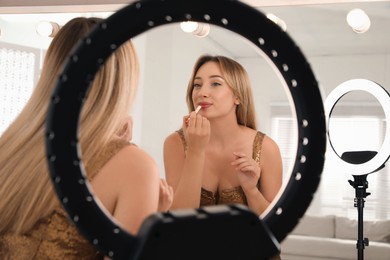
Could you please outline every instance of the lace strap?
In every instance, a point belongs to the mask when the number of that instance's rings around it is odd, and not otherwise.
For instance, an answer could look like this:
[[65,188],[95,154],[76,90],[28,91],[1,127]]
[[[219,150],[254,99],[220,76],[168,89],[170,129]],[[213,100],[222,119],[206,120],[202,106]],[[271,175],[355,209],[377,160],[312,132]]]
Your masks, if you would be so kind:
[[261,154],[262,144],[265,134],[261,132],[258,131],[256,134],[253,145],[253,151],[252,158],[259,164],[260,164],[260,160]]
[[185,153],[187,152],[187,145],[184,135],[183,129],[182,128],[176,131],[179,135],[181,139],[184,149]]

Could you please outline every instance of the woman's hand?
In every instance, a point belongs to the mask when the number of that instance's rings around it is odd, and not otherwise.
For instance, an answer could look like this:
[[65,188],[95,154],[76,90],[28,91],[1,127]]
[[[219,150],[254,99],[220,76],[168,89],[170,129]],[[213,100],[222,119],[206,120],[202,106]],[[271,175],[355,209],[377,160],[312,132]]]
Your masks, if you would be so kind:
[[170,186],[168,184],[165,179],[160,179],[159,198],[158,212],[165,212],[169,210],[172,204],[174,195],[173,188]]
[[234,152],[235,160],[230,164],[236,167],[238,179],[239,179],[240,185],[243,189],[245,191],[252,190],[253,188],[257,188],[257,184],[260,178],[260,167],[252,157],[250,157],[243,153]]
[[183,118],[183,130],[186,141],[188,146],[188,150],[200,151],[204,151],[209,141],[210,137],[210,123],[208,119],[193,111],[190,115]]

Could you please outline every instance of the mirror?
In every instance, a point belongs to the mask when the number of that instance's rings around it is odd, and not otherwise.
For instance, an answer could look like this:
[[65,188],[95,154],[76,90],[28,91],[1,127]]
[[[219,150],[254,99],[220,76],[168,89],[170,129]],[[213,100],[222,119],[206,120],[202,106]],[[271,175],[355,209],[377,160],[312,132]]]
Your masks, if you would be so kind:
[[[256,109],[259,130],[275,138],[273,135],[278,134],[272,132],[272,114],[279,114],[281,109],[292,118],[292,114],[289,103],[289,93],[285,92],[284,87],[278,76],[260,50],[247,40],[239,35],[217,26],[211,25],[209,36],[202,38],[183,32],[178,23],[153,29],[135,39],[142,66],[142,80],[133,114],[135,121],[135,130],[134,137],[142,147],[152,154],[159,164],[161,172],[164,173],[162,148],[165,137],[181,127],[182,117],[188,114],[185,98],[188,82],[195,62],[199,56],[203,54],[223,55],[236,59],[247,71],[251,81]],[[248,57],[237,57],[218,42],[231,41],[238,48],[246,50]],[[284,160],[286,174],[292,162]],[[293,134],[291,140],[293,146],[297,139]],[[294,157],[290,154],[285,154],[284,158]]]
[[[288,94],[278,76],[260,50],[245,38],[235,33],[217,26],[210,25],[210,34],[206,37],[200,37],[183,32],[178,23],[156,27],[134,38],[141,65],[141,73],[140,84],[132,113],[134,124],[133,141],[147,151],[157,162],[160,169],[161,177],[165,178],[162,152],[164,139],[170,134],[181,127],[182,117],[188,114],[185,98],[188,81],[195,61],[202,54],[224,55],[236,59],[247,71],[251,81],[257,114],[257,123],[260,130],[275,139],[283,133],[273,130],[271,115],[281,115],[293,118],[294,116],[290,107]],[[18,35],[5,35],[1,44],[6,47],[15,43],[19,45],[26,44],[17,36],[29,34],[33,40],[25,48],[36,50],[41,59],[50,42],[50,38],[37,35],[34,27],[42,20],[53,21],[63,24],[72,17],[85,14],[68,13],[70,14],[42,14],[6,15],[2,16],[1,22]],[[290,176],[289,168],[293,166],[293,161],[296,151],[296,134],[293,133],[285,146],[292,147],[292,149],[283,150],[285,180]],[[224,41],[237,50],[246,53],[241,57],[236,55],[236,51],[225,47]],[[89,15],[104,17],[111,13],[98,13]],[[35,80],[39,75],[39,68],[34,75]],[[8,97],[13,95],[5,93]]]

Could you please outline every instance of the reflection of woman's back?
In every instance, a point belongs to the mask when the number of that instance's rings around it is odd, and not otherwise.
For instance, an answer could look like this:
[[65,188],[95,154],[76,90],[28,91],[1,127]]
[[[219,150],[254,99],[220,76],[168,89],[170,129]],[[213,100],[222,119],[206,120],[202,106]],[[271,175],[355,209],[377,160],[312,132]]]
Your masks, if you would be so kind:
[[[81,235],[75,225],[69,221],[68,216],[61,206],[58,206],[49,216],[39,221],[29,233],[23,235],[7,234],[0,237],[0,259],[4,259],[1,254],[8,252],[7,258],[12,259],[74,259],[103,259],[104,256]],[[92,159],[90,164],[86,167],[86,171],[92,174],[89,177],[91,180],[107,162],[123,148],[131,144],[127,141],[119,139],[110,143],[106,148],[101,151],[100,155]]]
[[64,257],[67,259],[103,259],[103,255],[99,254],[95,247],[94,247],[78,233],[77,229],[69,220],[65,212],[61,207],[57,207],[51,214],[49,217],[43,219],[27,234],[21,235],[7,234],[0,237],[0,258],[3,259],[23,260],[28,259],[64,259]]
[[[246,197],[244,192],[241,186],[237,186],[235,187],[218,191],[215,193],[206,189],[202,187],[201,189],[201,193],[200,206],[205,206],[223,204],[231,204],[235,203],[248,205]],[[265,134],[258,132],[255,137],[253,144],[253,152],[252,157],[259,165],[260,159],[263,137],[264,139]],[[179,134],[182,141],[185,152],[187,149],[187,145],[182,128],[176,132]],[[259,183],[258,184],[258,188],[260,188]]]
[[[62,207],[60,202],[66,203],[66,199],[57,197],[49,172],[45,147],[46,122],[47,110],[55,86],[64,64],[75,45],[104,20],[100,18],[89,18],[77,17],[67,22],[53,39],[46,53],[41,75],[27,104],[0,138],[0,259],[99,259],[103,257],[94,246],[87,241],[77,229]],[[131,41],[127,41],[116,49],[99,69],[91,83],[91,88],[85,95],[79,121],[78,141],[87,178],[94,194],[109,215],[113,217],[128,232],[136,234],[144,219],[157,211],[159,203],[159,177],[157,165],[151,157],[137,146],[130,144],[132,129],[129,114],[137,86],[138,72],[139,65],[134,47]],[[74,87],[70,80],[64,80],[66,89]],[[80,201],[86,202],[86,198],[79,197]],[[69,75],[60,79],[73,78]],[[51,136],[59,138],[54,132]],[[63,174],[72,174],[70,171]],[[54,154],[53,158],[60,154]]]

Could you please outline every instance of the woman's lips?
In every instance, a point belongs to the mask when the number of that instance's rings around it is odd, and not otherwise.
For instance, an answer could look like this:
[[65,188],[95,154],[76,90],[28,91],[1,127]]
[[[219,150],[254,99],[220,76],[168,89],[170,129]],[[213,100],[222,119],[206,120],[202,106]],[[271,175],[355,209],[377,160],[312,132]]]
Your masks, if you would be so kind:
[[202,109],[207,108],[212,105],[209,103],[200,103],[197,105],[201,106]]

